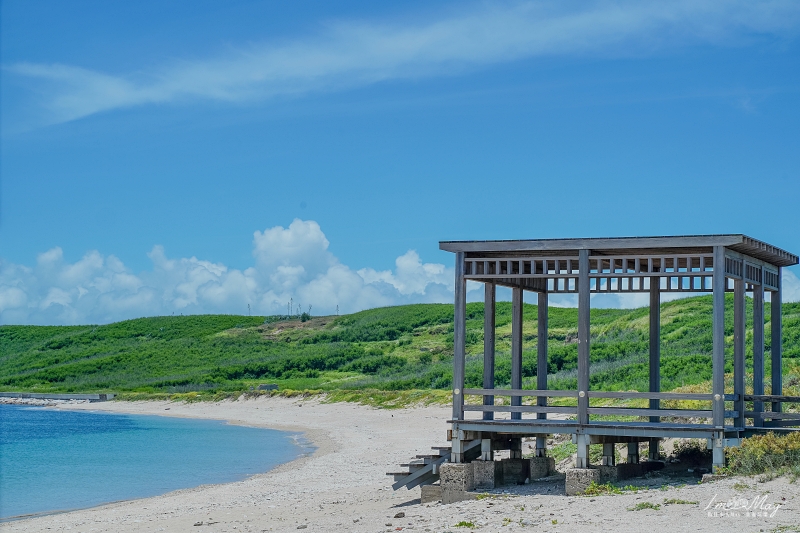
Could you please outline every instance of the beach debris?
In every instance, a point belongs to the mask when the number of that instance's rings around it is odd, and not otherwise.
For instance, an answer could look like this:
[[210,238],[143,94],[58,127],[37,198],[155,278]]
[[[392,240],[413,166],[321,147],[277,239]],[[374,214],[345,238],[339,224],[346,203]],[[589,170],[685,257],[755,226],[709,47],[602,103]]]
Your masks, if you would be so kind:
[[201,526],[205,523],[203,521],[199,521],[192,524],[195,526]]
[[403,518],[405,517],[405,513],[401,511],[394,515],[394,518]]
[[297,525],[297,529],[306,529],[308,526],[306,524],[302,524],[298,526]]

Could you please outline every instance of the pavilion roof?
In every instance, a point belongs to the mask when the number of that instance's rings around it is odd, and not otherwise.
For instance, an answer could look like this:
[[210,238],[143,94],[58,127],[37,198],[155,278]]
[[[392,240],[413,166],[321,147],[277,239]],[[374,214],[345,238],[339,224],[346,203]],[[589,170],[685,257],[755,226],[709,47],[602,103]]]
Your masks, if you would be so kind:
[[512,240],[461,241],[440,241],[440,249],[451,252],[464,252],[470,257],[517,256],[560,256],[577,255],[579,249],[590,249],[594,255],[623,255],[668,256],[672,254],[711,253],[714,246],[724,246],[729,249],[780,267],[798,265],[798,256],[764,242],[742,234],[717,234],[712,235],[657,236],[641,237],[587,238]]

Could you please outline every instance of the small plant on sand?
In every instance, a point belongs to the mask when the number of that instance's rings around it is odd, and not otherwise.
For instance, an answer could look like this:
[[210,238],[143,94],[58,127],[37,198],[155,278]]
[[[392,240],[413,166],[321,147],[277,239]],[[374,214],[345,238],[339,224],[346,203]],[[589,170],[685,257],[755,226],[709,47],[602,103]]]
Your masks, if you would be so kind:
[[734,490],[741,491],[750,489],[750,485],[746,483],[742,482],[736,482],[733,486]]
[[463,527],[473,529],[476,527],[474,523],[470,521],[461,521],[457,523],[454,527]]
[[639,511],[647,509],[659,510],[661,506],[660,504],[654,504],[650,502],[641,502],[632,507],[627,509],[630,511]]
[[600,484],[594,481],[592,481],[582,494],[585,496],[592,496],[616,494],[631,493],[637,493],[644,488],[633,485],[626,485],[622,487],[617,486],[610,483]]
[[673,498],[663,500],[664,505],[692,505],[697,504],[700,502]]
[[552,525],[556,525],[558,524],[558,520],[556,519],[552,519],[551,522]]

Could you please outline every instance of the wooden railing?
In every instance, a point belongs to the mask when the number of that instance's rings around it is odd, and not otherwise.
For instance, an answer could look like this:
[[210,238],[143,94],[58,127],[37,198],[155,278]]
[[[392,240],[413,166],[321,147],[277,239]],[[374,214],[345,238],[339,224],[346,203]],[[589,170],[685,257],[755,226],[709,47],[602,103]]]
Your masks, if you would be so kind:
[[[574,390],[475,389],[464,389],[464,396],[484,396],[484,405],[465,404],[463,408],[465,412],[489,412],[574,414],[578,413],[578,406],[564,406],[542,405],[541,400],[554,397],[579,398],[579,392]],[[676,417],[713,418],[713,409],[662,409],[626,407],[588,407],[586,412],[590,415],[613,415],[647,417]],[[590,399],[596,398],[609,399],[679,400],[714,401],[714,395],[703,393],[639,392],[588,391],[584,394]],[[518,398],[527,397],[536,397],[538,405],[494,405],[493,399],[497,396]],[[725,410],[724,418],[737,418],[740,412],[733,410]],[[725,394],[724,401],[737,401],[740,396],[735,394]]]
[[[800,425],[800,413],[790,413],[782,412],[782,403],[800,403],[800,396],[770,395],[758,395],[744,394],[744,400],[753,402],[753,411],[745,411],[745,417],[754,419],[754,426],[762,426],[766,424],[768,426],[793,426]],[[765,404],[770,405],[772,410],[768,411],[764,410]]]

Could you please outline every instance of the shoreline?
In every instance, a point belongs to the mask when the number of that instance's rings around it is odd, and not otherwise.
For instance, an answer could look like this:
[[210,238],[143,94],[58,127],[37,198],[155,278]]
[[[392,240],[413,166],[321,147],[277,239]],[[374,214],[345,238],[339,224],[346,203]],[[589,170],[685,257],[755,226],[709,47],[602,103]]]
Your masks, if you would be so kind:
[[[731,478],[703,484],[667,485],[657,477],[640,481],[649,487],[616,495],[567,497],[563,491],[563,481],[551,480],[495,490],[485,498],[448,505],[419,503],[419,489],[391,491],[391,478],[385,475],[416,454],[427,453],[431,446],[443,444],[450,410],[445,407],[423,407],[389,410],[342,403],[326,404],[314,399],[258,398],[214,403],[112,402],[58,406],[54,409],[80,410],[222,420],[231,423],[302,433],[316,448],[312,453],[236,482],[182,489],[159,496],[108,503],[96,507],[22,519],[0,524],[4,532],[62,531],[94,533],[125,531],[209,532],[328,531],[384,532],[409,530],[413,533],[480,530],[487,531],[530,531],[533,525],[540,531],[595,531],[602,529],[630,533],[669,526],[672,531],[717,531],[723,528],[757,532],[796,525],[800,519],[800,487],[783,477],[762,483],[750,478]],[[750,518],[741,516],[711,517],[704,508],[712,502],[754,498],[764,494],[781,508],[770,518]],[[651,503],[656,507],[635,511],[640,503]],[[473,528],[455,527],[462,522],[473,524]],[[669,499],[683,503],[669,505]]]
[[[279,431],[286,433],[286,438],[291,439],[298,450],[297,456],[289,461],[275,465],[267,470],[248,475],[239,480],[216,483],[207,483],[171,490],[167,492],[150,496],[118,499],[91,506],[49,510],[28,514],[0,517],[0,525],[38,518],[96,509],[128,502],[144,501],[154,498],[164,497],[186,491],[205,487],[222,486],[270,473],[300,463],[318,454],[330,453],[330,450],[325,450],[324,439],[316,438],[315,432],[301,427],[291,426],[274,427],[268,424],[260,424],[239,420],[232,420],[219,417],[197,416],[187,413],[170,415],[170,407],[165,408],[163,412],[140,412],[132,413],[122,409],[115,409],[112,405],[120,405],[124,402],[106,403],[107,408],[97,408],[99,404],[82,399],[0,398],[0,405],[22,406],[43,408],[60,411],[81,411],[114,415],[149,416],[158,416],[196,420],[212,420],[238,426]],[[156,402],[126,402],[131,404],[136,403],[151,404]]]

